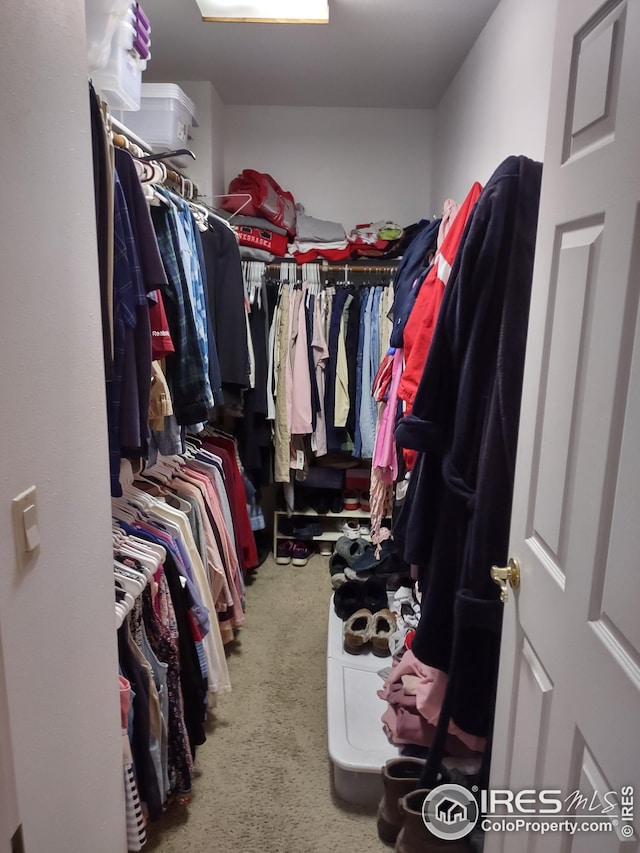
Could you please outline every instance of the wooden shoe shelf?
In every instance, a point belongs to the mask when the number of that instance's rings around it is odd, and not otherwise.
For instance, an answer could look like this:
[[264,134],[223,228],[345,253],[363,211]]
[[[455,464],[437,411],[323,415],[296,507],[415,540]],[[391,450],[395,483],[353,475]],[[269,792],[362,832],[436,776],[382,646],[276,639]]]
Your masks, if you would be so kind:
[[339,513],[318,514],[315,510],[309,509],[304,511],[294,512],[290,517],[285,510],[275,510],[274,515],[273,531],[274,529],[273,550],[274,556],[277,552],[277,548],[279,540],[292,539],[296,537],[280,532],[280,520],[288,517],[294,519],[307,519],[321,522],[324,528],[322,534],[306,541],[310,544],[314,542],[336,542],[343,534],[341,529],[345,521],[354,520],[370,524],[370,512],[361,509],[351,510],[344,510]]

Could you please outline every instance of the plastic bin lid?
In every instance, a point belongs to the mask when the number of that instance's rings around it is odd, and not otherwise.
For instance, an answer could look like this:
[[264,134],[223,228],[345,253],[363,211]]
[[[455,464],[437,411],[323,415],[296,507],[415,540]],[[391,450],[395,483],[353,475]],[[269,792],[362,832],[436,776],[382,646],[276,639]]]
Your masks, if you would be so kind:
[[142,83],[141,97],[146,98],[161,98],[177,100],[192,116],[195,126],[197,126],[196,117],[196,109],[194,103],[177,84],[167,83]]

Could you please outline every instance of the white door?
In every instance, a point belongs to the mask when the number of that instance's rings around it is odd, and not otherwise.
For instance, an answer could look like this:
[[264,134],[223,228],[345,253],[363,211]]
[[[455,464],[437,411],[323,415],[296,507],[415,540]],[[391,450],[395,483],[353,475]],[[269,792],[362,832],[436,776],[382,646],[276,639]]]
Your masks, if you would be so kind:
[[[512,521],[510,554],[521,563],[521,587],[506,602],[491,781],[491,788],[599,791],[599,795],[630,785],[636,789],[636,834],[640,802],[640,243],[640,2],[636,0],[559,0],[548,132],[544,166]],[[487,834],[485,851],[544,853],[638,851],[637,840],[623,841],[621,823],[612,833]]]
[[4,673],[4,662],[1,639],[0,640],[0,853],[12,853],[11,840],[18,828],[19,822],[15,783],[7,700],[6,685]]

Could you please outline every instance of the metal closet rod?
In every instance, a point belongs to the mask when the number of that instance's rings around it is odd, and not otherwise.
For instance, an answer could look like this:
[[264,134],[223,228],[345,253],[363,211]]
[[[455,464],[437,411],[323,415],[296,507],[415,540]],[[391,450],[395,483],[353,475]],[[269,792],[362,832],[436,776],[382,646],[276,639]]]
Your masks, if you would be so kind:
[[347,263],[343,264],[335,264],[325,265],[321,260],[308,262],[304,264],[297,264],[294,259],[277,262],[271,262],[266,265],[266,270],[279,270],[282,264],[295,264],[299,267],[308,264],[314,264],[319,267],[322,272],[330,273],[334,271],[365,272],[385,272],[395,270],[398,261],[394,259],[385,264],[351,264]]
[[[136,155],[136,159],[142,162],[148,162],[152,161],[161,162],[170,157],[187,154],[195,160],[195,154],[189,150],[185,149],[157,154],[152,153],[150,145],[118,120],[111,115],[110,118],[114,143],[124,148],[130,147],[123,143],[127,140],[139,149],[141,153]],[[194,182],[177,170],[165,167],[168,180],[182,188],[188,183],[192,189],[193,197],[197,197],[199,193],[198,189]],[[122,141],[118,137],[125,137]]]

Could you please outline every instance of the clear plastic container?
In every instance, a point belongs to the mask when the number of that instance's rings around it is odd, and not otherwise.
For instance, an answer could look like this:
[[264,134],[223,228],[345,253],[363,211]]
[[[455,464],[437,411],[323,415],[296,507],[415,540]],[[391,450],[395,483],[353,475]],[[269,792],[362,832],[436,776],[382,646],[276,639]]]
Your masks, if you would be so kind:
[[130,20],[128,15],[126,20],[122,21],[119,25],[112,42],[111,52],[107,64],[102,68],[95,71],[92,76],[93,83],[106,100],[112,110],[136,111],[140,109],[142,82],[142,72],[146,67],[146,61],[140,59],[138,55],[132,50],[136,32],[134,27]]
[[[177,84],[142,84],[140,108],[138,112],[127,117],[126,122],[128,127],[143,139],[156,151],[188,148],[192,127],[197,126],[195,104]],[[184,159],[176,162],[178,166],[185,167],[192,161],[188,158]]]

